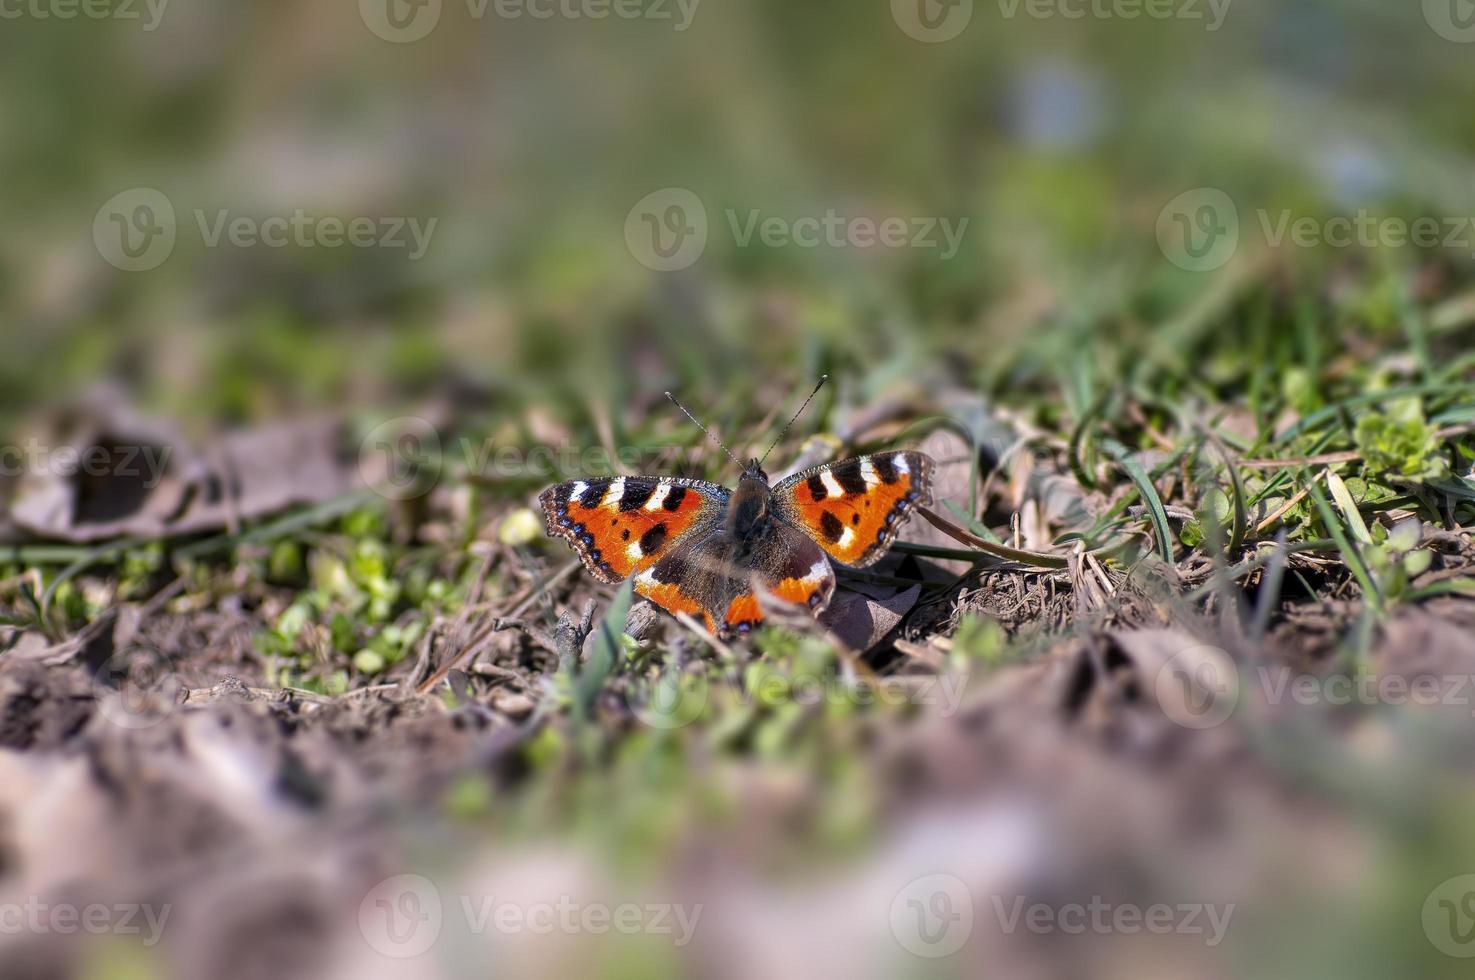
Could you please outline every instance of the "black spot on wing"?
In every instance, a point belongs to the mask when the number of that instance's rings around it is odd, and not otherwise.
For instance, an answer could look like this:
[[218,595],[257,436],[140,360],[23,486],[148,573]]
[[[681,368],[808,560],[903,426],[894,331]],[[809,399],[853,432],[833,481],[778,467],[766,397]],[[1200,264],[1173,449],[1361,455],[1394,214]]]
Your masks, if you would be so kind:
[[859,461],[855,461],[835,467],[831,472],[847,495],[862,495],[867,491],[867,485]]
[[637,481],[626,478],[619,506],[619,512],[629,512],[643,508],[655,492],[657,485],[656,481]]
[[883,483],[888,484],[895,483],[899,476],[894,464],[894,456],[883,454],[872,458],[872,464]]
[[841,521],[830,511],[824,511],[820,521],[820,529],[826,540],[832,543],[838,542],[844,532],[844,527]]
[[642,555],[649,555],[660,549],[667,537],[667,528],[665,523],[658,523],[647,530],[640,538],[639,545]]
[[663,501],[663,506],[665,510],[674,512],[680,507],[688,491],[686,487],[678,486],[670,487]]
[[828,492],[824,482],[820,474],[816,474],[809,477],[807,481],[807,485],[814,501],[818,502],[824,500],[828,496]]

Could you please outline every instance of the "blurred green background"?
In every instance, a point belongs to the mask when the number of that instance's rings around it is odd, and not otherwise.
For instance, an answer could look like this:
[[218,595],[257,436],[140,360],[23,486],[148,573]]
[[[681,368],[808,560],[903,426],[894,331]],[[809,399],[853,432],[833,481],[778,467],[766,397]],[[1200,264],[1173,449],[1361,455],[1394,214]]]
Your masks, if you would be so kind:
[[[602,393],[611,400],[698,379],[712,404],[747,378],[776,370],[797,385],[828,365],[847,383],[876,385],[943,372],[995,392],[1015,393],[1033,377],[1068,372],[1097,378],[1164,365],[1202,369],[1192,344],[1211,329],[1207,352],[1232,352],[1241,328],[1200,314],[1200,334],[1182,324],[1209,295],[1227,304],[1270,249],[1282,288],[1306,280],[1331,293],[1330,268],[1358,269],[1335,295],[1348,316],[1377,324],[1408,290],[1445,288],[1468,272],[1475,233],[1459,248],[1271,248],[1258,214],[1461,217],[1474,214],[1470,45],[1446,39],[1417,5],[1368,2],[1173,3],[1174,18],[1100,16],[1084,5],[922,4],[969,15],[957,37],[929,44],[908,34],[906,2],[699,2],[682,31],[682,8],[657,3],[647,18],[511,17],[456,1],[403,11],[439,13],[423,39],[391,42],[370,30],[375,1],[231,4],[172,0],[156,17],[140,3],[106,18],[12,17],[0,32],[1,301],[10,339],[0,389],[11,414],[102,377],[127,379],[142,398],[176,414],[235,420],[277,416],[308,406],[411,397],[449,381],[520,402]],[[822,217],[829,208],[844,216],[968,219],[960,250],[948,260],[936,248],[739,245],[729,216]],[[403,247],[208,245],[201,221],[293,215],[435,221],[422,258]],[[1182,193],[1204,187],[1222,189],[1239,209],[1240,245],[1227,265],[1200,273],[1167,262],[1156,233],[1163,208]],[[653,273],[626,246],[626,218],[645,195],[672,186],[693,191],[710,217],[707,247],[679,272]],[[135,187],[161,191],[173,207],[178,237],[166,260],[146,271],[121,271],[103,258],[91,232],[100,208]],[[1338,322],[1317,324],[1331,346]]]

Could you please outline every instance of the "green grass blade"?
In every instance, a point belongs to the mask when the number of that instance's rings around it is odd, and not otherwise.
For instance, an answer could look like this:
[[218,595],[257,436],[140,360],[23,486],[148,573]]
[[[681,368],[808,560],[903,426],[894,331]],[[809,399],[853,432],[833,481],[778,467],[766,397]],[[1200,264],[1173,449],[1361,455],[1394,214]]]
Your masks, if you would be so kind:
[[1159,553],[1165,561],[1172,562],[1174,558],[1172,539],[1165,508],[1157,491],[1148,474],[1134,455],[1125,446],[1114,440],[1105,440],[1103,446],[1123,468],[1148,508],[1153,526]]
[[624,656],[623,634],[626,618],[633,600],[633,579],[627,579],[614,596],[604,616],[596,627],[589,655],[582,668],[578,670],[573,684],[576,714],[587,718],[605,681]]

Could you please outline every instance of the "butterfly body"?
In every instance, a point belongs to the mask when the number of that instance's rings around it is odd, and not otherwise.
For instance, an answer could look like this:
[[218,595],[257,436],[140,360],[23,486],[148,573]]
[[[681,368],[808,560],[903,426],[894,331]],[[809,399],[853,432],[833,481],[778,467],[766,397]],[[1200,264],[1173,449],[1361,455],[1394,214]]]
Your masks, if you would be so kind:
[[749,461],[734,490],[700,480],[636,476],[569,481],[547,488],[540,496],[550,535],[566,539],[594,575],[611,585],[633,575],[636,591],[667,611],[699,616],[711,631],[723,636],[744,633],[763,621],[758,592],[818,613],[828,603],[836,582],[830,560],[856,567],[868,566],[885,554],[901,525],[917,506],[930,503],[932,460],[921,453],[899,451],[860,457],[803,471],[772,486],[757,460]]

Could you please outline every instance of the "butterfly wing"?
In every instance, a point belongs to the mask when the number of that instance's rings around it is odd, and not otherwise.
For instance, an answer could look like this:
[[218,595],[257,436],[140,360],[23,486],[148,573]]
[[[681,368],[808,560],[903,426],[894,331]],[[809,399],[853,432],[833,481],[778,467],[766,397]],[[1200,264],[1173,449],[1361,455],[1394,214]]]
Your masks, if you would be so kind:
[[817,613],[827,604],[835,586],[834,572],[820,547],[797,529],[776,522],[760,535],[737,542],[715,527],[708,533],[682,541],[635,577],[635,590],[669,612],[699,615],[711,633],[725,637],[748,632],[764,620],[757,590]]
[[650,566],[692,534],[702,536],[705,530],[717,523],[731,491],[706,481],[676,478],[630,476],[567,481],[545,489],[539,498],[550,536],[565,538],[592,574],[605,583],[614,584]]
[[889,548],[902,524],[918,506],[930,505],[934,464],[928,455],[911,451],[894,451],[869,455],[814,467],[784,479],[773,489],[775,508],[780,517],[798,527],[835,560],[853,567],[865,567],[879,560]]

